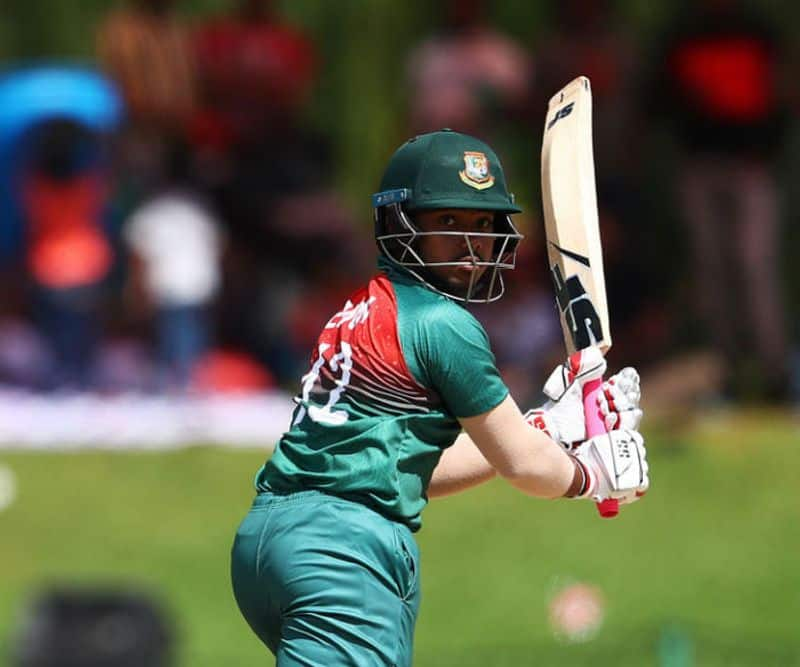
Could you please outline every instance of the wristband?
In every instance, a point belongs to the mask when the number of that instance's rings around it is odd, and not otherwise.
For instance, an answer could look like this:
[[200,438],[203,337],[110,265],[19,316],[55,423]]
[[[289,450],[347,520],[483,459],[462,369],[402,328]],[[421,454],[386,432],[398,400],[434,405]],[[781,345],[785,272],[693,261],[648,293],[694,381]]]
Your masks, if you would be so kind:
[[586,494],[590,486],[590,476],[584,464],[575,456],[568,455],[575,465],[575,474],[571,483],[564,496],[570,498],[581,498]]

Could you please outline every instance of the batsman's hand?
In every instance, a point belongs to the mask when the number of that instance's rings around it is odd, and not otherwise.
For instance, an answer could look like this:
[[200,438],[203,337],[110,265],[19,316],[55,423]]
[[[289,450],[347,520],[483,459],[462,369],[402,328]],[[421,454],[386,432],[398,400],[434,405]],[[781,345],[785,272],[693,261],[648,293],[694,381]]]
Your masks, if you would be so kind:
[[584,491],[579,497],[592,499],[598,502],[608,498],[617,498],[620,504],[632,503],[644,495],[649,487],[648,467],[644,442],[640,433],[634,430],[623,429],[596,436],[587,441],[575,452],[574,456],[582,466],[587,477]]
[[[598,348],[591,347],[572,355],[552,372],[545,384],[543,391],[550,400],[540,407],[529,411],[524,415],[529,424],[545,432],[553,439],[560,443],[565,450],[572,451],[585,440],[586,436],[582,386],[587,382],[602,377],[606,369],[606,363]],[[636,430],[641,420],[639,376],[635,369],[627,367],[607,380],[598,394],[598,405],[608,430],[624,428]]]
[[554,369],[544,386],[543,391],[549,400],[539,408],[530,410],[524,415],[527,422],[534,427],[545,432],[554,440],[558,442],[568,451],[585,440],[586,435],[584,419],[582,388],[584,383],[602,377],[606,369],[605,359],[598,348],[591,347],[572,354],[563,364]]

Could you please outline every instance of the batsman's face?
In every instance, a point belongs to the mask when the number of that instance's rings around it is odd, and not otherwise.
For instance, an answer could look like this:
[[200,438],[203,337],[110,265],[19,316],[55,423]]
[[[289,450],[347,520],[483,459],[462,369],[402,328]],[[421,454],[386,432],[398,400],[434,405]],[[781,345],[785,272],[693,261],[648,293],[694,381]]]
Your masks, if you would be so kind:
[[[472,283],[476,283],[488,267],[477,266],[476,262],[487,262],[492,259],[493,249],[495,239],[490,236],[478,236],[474,234],[490,234],[494,232],[494,216],[492,212],[467,209],[441,209],[420,211],[415,216],[416,225],[420,231],[433,233],[419,237],[419,253],[428,265],[428,270],[449,286],[458,289],[465,289]],[[458,262],[461,266],[429,266],[441,262],[453,263]]]

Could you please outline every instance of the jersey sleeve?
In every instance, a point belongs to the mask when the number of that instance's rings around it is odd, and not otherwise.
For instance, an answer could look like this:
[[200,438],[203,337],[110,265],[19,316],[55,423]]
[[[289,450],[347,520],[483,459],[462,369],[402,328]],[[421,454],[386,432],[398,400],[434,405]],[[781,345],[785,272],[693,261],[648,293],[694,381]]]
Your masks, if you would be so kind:
[[437,392],[451,414],[457,417],[472,417],[486,412],[497,406],[508,395],[509,391],[499,374],[486,332],[477,320],[462,307],[451,303],[443,303],[438,307],[431,310],[417,322],[417,353],[422,382]]

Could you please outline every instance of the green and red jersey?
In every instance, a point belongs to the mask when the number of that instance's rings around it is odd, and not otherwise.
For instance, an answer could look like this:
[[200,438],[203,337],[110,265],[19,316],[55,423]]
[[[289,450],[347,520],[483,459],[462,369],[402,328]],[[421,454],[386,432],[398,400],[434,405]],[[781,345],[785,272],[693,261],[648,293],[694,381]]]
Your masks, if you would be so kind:
[[304,377],[290,429],[281,437],[272,456],[256,477],[257,490],[285,493],[313,488],[363,504],[418,531],[421,512],[427,501],[426,489],[443,450],[452,444],[461,429],[457,417],[470,417],[490,411],[509,394],[497,370],[485,330],[467,310],[450,299],[431,291],[407,274],[381,262],[382,271],[357,293],[326,324],[312,353],[310,370]]

